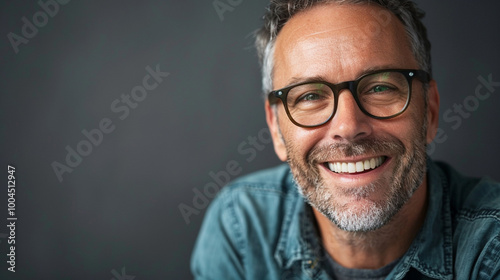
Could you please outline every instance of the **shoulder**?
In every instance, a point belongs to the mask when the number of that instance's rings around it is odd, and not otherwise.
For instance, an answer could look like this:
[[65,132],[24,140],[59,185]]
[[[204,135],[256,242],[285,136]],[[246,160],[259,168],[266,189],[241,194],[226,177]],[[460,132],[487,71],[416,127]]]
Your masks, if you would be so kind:
[[[256,274],[258,270],[273,270],[272,264],[274,263],[273,254],[281,232],[282,225],[287,219],[286,217],[297,204],[301,196],[294,186],[288,165],[284,165],[256,172],[239,178],[225,186],[211,203],[205,216],[193,253],[191,264],[191,268],[195,276],[212,275],[214,279],[243,278],[246,272],[245,266],[251,267]],[[254,264],[257,259],[262,265]]]
[[290,169],[286,163],[272,168],[262,170],[243,176],[229,183],[221,192],[221,196],[242,192],[251,194],[252,193],[266,192],[280,194],[286,194],[294,191]]
[[482,178],[468,177],[461,174],[448,164],[441,162],[437,162],[436,164],[444,174],[443,178],[444,184],[448,186],[449,190],[451,210],[455,219],[466,219],[470,220],[477,219],[491,219],[493,222],[500,223],[500,183],[493,180],[487,177]]
[[262,224],[264,219],[273,219],[269,223],[275,224],[279,218],[284,213],[279,209],[285,207],[295,198],[300,196],[295,188],[288,164],[283,164],[276,167],[262,170],[243,176],[231,182],[222,189],[211,203],[204,218],[204,223],[217,219],[224,223],[227,222],[231,225],[238,224],[240,229],[250,224]]
[[456,258],[455,269],[458,275],[463,275],[467,273],[471,279],[492,279],[499,276],[500,272],[500,184],[489,178],[473,178],[464,176],[445,163],[436,163],[444,173],[444,179],[448,182],[453,231],[453,242],[455,249],[454,253]]
[[252,240],[252,234],[264,239],[269,243],[278,238],[280,226],[286,217],[302,198],[298,192],[287,164],[284,164],[276,167],[259,171],[239,178],[225,186],[214,200],[207,213],[205,219],[209,220],[219,217],[226,217],[222,222],[231,225],[241,238],[247,240]]
[[[275,167],[254,172],[236,179],[223,187],[212,202],[209,208],[209,213],[211,208],[221,208],[221,210],[231,208],[232,205],[237,204],[239,209],[247,207],[255,211],[259,210],[258,206],[262,202],[257,202],[257,205],[244,205],[247,200],[257,197],[260,198],[267,197],[270,199],[281,199],[281,198],[289,195],[296,196],[298,193],[294,185],[291,173],[288,164],[283,164]],[[269,204],[267,208],[272,206]]]
[[276,211],[276,207],[287,203],[292,198],[298,197],[299,194],[295,186],[288,164],[283,164],[276,167],[262,170],[238,178],[223,188],[212,203],[211,207],[221,206],[223,209],[227,209],[237,207],[236,211],[257,212],[261,211],[265,212]]

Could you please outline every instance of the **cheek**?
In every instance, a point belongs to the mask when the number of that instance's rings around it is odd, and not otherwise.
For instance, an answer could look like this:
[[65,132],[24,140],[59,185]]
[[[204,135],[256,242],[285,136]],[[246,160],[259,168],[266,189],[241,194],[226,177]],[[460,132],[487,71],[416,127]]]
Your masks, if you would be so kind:
[[423,129],[426,128],[426,113],[424,109],[425,108],[424,101],[425,100],[421,100],[416,109],[417,110],[412,110],[410,115],[409,120],[408,128],[405,129],[409,130],[412,134],[414,139],[419,139],[423,137],[422,141],[425,141],[425,137],[426,131]]
[[404,143],[407,149],[412,148],[414,143],[422,141],[426,142],[425,141],[425,131],[423,131],[424,125],[423,104],[411,104],[414,105],[419,105],[414,108],[408,108],[406,112],[402,115],[392,120],[381,121],[383,124],[379,127],[384,127],[383,130],[391,134],[397,138]]
[[280,124],[282,135],[283,136],[289,157],[293,157],[296,159],[301,158],[299,159],[305,160],[308,153],[319,143],[324,139],[324,134],[319,128],[309,129],[303,128],[296,126],[287,119],[284,122],[280,121]]

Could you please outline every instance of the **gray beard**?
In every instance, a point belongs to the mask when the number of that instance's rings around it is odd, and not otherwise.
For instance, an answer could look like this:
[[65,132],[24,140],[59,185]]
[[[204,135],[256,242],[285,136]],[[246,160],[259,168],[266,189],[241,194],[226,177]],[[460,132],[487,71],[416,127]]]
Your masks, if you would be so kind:
[[[422,183],[425,174],[426,160],[425,127],[412,143],[410,149],[405,149],[403,143],[397,139],[377,139],[369,138],[354,142],[335,144],[316,148],[310,151],[306,158],[306,162],[300,162],[292,155],[296,154],[293,145],[287,145],[287,150],[290,167],[299,191],[311,205],[341,229],[350,232],[366,232],[376,230],[387,224],[400,210]],[[318,164],[325,161],[334,155],[346,157],[359,156],[365,154],[391,154],[398,155],[393,159],[394,172],[390,175],[386,175],[367,185],[348,189],[344,188],[340,185],[327,186],[319,173]],[[366,199],[374,192],[383,192],[383,199],[379,201],[369,201],[361,208],[353,209],[341,204],[335,197],[332,190],[334,190],[358,199]]]

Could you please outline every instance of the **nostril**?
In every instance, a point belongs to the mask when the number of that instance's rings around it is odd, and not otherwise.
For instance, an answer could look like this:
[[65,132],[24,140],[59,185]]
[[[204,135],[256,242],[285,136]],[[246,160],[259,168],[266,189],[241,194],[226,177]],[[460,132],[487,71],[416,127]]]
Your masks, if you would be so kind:
[[358,112],[353,112],[353,110],[348,110],[344,107],[343,110],[339,110],[335,116],[332,119],[329,125],[329,132],[332,138],[338,140],[345,140],[352,141],[360,138],[370,136],[373,130],[371,123],[371,119],[358,110]]

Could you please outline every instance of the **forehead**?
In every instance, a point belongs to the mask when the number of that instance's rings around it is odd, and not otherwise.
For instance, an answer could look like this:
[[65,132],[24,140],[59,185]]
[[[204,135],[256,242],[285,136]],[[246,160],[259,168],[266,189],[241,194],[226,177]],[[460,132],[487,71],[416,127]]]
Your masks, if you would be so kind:
[[287,85],[293,80],[307,79],[309,77],[321,77],[332,82],[339,82],[353,79],[370,70],[385,68],[419,68],[413,56],[404,27],[397,17],[390,12],[376,5],[353,5],[323,4],[294,15],[285,25],[277,36],[274,57],[274,87],[279,88]]

